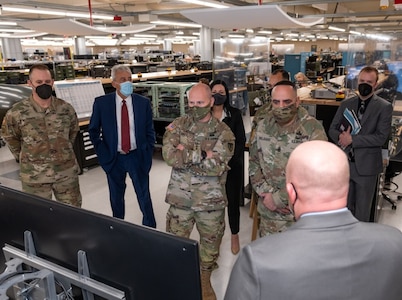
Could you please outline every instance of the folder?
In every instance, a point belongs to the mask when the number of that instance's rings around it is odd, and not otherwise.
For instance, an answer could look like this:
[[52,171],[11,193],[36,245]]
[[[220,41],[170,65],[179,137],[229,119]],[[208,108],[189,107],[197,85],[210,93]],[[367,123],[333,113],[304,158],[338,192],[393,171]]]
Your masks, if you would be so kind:
[[346,131],[348,127],[352,127],[350,132],[353,136],[354,135],[358,134],[361,128],[361,125],[358,119],[354,110],[350,110],[346,107],[343,113],[343,116],[340,123],[337,129],[341,132]]

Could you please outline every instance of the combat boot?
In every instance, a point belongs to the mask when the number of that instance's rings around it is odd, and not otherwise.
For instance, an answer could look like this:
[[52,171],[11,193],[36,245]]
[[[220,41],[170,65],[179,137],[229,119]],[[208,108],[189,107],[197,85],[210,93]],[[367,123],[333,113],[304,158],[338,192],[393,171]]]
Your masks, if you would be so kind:
[[201,271],[201,275],[202,295],[202,299],[205,300],[216,300],[216,296],[214,291],[211,285],[210,279],[211,277],[211,271]]

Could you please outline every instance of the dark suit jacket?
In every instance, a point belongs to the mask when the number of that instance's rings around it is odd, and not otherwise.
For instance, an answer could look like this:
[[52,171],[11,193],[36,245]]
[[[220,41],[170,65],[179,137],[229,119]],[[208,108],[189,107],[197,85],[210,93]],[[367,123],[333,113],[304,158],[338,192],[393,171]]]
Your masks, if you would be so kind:
[[[89,132],[90,138],[94,146],[100,164],[107,174],[114,165],[118,153],[117,151],[118,137],[116,111],[116,92],[95,98],[95,100],[89,126]],[[149,172],[152,164],[152,159],[155,142],[155,133],[153,125],[152,111],[149,99],[137,94],[132,94],[133,107],[134,113],[135,133],[137,148],[136,155],[140,155],[141,167],[144,171]]]
[[324,299],[339,300],[376,300],[381,299],[394,300],[401,299],[402,291],[402,233],[395,228],[374,223],[359,222],[349,211],[344,211],[325,215],[306,216],[301,218],[285,232],[264,237],[244,247],[233,269],[226,294],[225,300],[247,299],[320,300]]
[[[352,137],[352,145],[355,157],[356,166],[357,172],[361,175],[376,175],[382,172],[382,168],[383,166],[381,149],[389,137],[391,128],[392,114],[392,104],[374,94],[367,107],[362,119],[360,132]],[[348,108],[357,112],[358,106],[358,96],[342,101],[342,102],[331,124],[329,131],[329,135],[333,142],[337,144],[340,131],[337,129],[342,119],[345,108]],[[350,146],[344,150],[349,153]]]

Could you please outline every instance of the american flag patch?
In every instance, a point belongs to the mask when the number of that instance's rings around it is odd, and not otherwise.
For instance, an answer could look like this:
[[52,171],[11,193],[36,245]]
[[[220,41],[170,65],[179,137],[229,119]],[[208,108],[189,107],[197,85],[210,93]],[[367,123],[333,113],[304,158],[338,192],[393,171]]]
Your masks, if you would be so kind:
[[171,131],[176,127],[172,124],[174,123],[170,123],[168,126],[167,125],[165,129]]

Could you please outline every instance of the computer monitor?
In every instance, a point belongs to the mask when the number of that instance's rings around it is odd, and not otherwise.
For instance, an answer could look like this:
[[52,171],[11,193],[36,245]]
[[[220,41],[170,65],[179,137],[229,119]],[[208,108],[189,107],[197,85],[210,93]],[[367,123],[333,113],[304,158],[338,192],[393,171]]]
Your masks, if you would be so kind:
[[[24,249],[24,231],[32,232],[37,256],[64,267],[77,272],[77,254],[79,250],[85,251],[87,258],[91,278],[120,290],[124,292],[128,300],[145,299],[149,300],[172,299],[188,299],[201,300],[201,293],[199,259],[198,243],[192,240],[178,237],[146,227],[133,224],[114,218],[27,194],[8,188],[0,186],[0,243],[1,247],[7,244],[20,249]],[[0,271],[4,272],[5,258],[2,252],[0,258]]]

